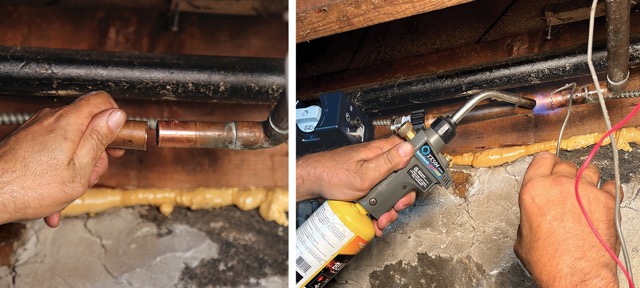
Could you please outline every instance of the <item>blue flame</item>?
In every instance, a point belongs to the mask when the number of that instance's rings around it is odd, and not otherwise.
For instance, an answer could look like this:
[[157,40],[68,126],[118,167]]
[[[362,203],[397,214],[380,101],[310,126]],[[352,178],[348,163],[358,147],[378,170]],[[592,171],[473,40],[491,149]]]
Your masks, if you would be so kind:
[[534,99],[535,99],[537,103],[533,110],[534,115],[551,115],[555,113],[559,113],[559,109],[555,109],[551,107],[550,103],[551,99],[547,93],[539,92],[541,93],[538,93],[534,94]]

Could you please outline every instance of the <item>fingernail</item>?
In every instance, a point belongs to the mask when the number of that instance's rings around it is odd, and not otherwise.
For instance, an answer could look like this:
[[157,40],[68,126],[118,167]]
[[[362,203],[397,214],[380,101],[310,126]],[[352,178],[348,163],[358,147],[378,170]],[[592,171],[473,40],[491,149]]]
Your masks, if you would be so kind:
[[399,147],[399,155],[404,158],[408,157],[413,154],[413,146],[408,142],[403,142]]
[[114,131],[119,129],[123,126],[125,121],[126,121],[126,117],[125,113],[121,110],[114,110],[114,111],[110,113],[108,117],[107,122],[110,128],[114,130]]

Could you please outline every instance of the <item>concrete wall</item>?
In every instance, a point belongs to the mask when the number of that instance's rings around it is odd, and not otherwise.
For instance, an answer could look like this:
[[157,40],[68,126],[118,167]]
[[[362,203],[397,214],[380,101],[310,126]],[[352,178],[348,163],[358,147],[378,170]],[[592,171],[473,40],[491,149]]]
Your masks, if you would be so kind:
[[[513,246],[519,221],[518,194],[524,173],[532,157],[528,157],[503,166],[479,169],[455,167],[451,168],[458,179],[469,179],[465,181],[456,181],[459,186],[448,190],[439,188],[426,195],[419,195],[416,205],[403,211],[397,221],[385,230],[385,235],[369,245],[336,277],[337,283],[332,283],[334,287],[536,287],[533,281],[519,263],[513,251]],[[623,186],[627,198],[622,202],[623,228],[636,272],[640,264],[640,238],[636,227],[640,227],[640,203],[635,199],[640,185],[635,171],[622,168],[627,182]],[[635,150],[629,153],[622,153],[620,157],[630,163],[640,159],[640,154]],[[563,156],[576,161],[583,161],[588,151],[582,150]],[[605,150],[596,162],[598,166],[608,165],[610,154]],[[605,171],[603,178],[612,178],[611,172]],[[625,287],[626,281],[620,276],[621,287]]]

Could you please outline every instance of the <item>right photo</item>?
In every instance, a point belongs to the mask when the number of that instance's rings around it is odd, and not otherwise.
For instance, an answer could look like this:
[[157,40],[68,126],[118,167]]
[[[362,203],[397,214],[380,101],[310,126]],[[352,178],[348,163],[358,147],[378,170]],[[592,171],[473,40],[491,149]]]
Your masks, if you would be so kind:
[[300,0],[296,2],[296,96],[295,119],[296,163],[295,260],[295,287],[634,287],[633,273],[640,264],[640,201],[635,199],[640,189],[639,117],[640,76],[640,13],[636,4],[630,1],[526,0],[378,1],[339,0],[323,2]]

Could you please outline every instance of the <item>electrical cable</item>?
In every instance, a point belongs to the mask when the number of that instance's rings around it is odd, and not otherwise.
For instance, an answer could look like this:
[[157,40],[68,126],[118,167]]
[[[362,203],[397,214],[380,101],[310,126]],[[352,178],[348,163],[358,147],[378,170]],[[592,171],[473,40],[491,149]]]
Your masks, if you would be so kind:
[[[613,152],[613,160],[615,183],[615,197],[614,214],[616,231],[621,244],[625,265],[628,269],[623,268],[616,256],[608,249],[609,254],[614,258],[624,272],[631,287],[634,287],[633,282],[633,277],[630,263],[630,259],[620,224],[620,189],[621,185],[619,167],[619,161],[618,152],[614,137],[611,133],[608,132],[611,141],[611,145]],[[588,37],[587,60],[592,79],[598,95],[598,99],[600,104],[607,129],[612,132],[611,124],[603,95],[592,60],[593,41],[595,13],[598,0],[593,0],[590,12],[589,33]],[[591,223],[589,223],[594,233],[605,247],[608,248],[599,235]],[[579,201],[579,196],[577,192],[577,179],[576,186],[576,197]],[[588,219],[585,209],[583,210],[584,216]],[[632,117],[626,116],[630,119]]]
[[574,94],[576,87],[576,83],[575,82],[567,84],[566,85],[558,89],[557,89],[550,94],[550,99],[553,99],[554,94],[566,89],[570,87],[572,87],[569,98],[569,101],[567,111],[567,115],[566,115],[558,137],[556,151],[556,155],[560,156],[559,155],[562,136],[570,116],[572,104],[572,99],[574,98]]
[[577,202],[589,226],[601,244],[609,254],[616,262],[626,277],[630,287],[631,288],[635,287],[629,271],[625,268],[613,251],[602,238],[588,215],[579,195],[579,184],[583,173],[591,162],[593,158],[605,139],[610,136],[616,131],[624,126],[634,115],[640,111],[640,102],[634,108],[623,120],[618,123],[611,129],[606,132],[599,140],[592,149],[585,161],[578,170],[574,184],[574,189]]

